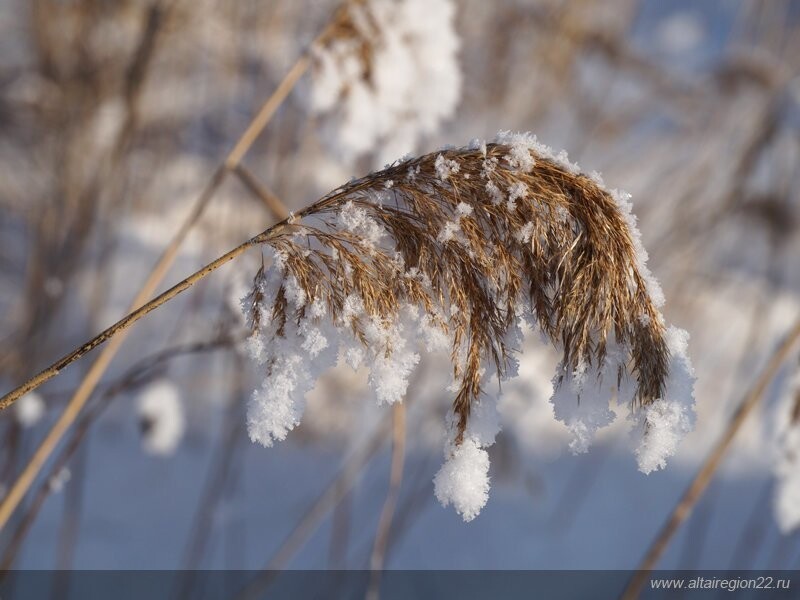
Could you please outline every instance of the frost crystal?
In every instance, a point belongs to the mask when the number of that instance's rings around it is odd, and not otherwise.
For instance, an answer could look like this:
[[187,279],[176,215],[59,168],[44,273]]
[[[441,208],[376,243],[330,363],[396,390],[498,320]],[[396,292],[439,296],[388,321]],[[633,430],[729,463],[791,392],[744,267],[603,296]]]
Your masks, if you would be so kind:
[[474,210],[472,206],[464,202],[460,202],[456,208],[456,214],[460,217],[470,216]]
[[515,234],[517,240],[523,243],[528,243],[531,241],[533,233],[535,226],[533,222],[528,222],[520,231]]
[[513,210],[516,206],[516,201],[526,197],[528,193],[528,189],[522,182],[517,182],[509,187],[508,208],[509,210]]
[[577,370],[565,373],[562,365],[553,381],[553,395],[551,400],[556,418],[565,423],[572,437],[569,447],[572,452],[576,454],[587,452],[598,430],[611,424],[616,416],[609,406],[615,388],[609,384],[612,380],[616,385],[616,379],[610,377],[612,370],[615,378],[616,366],[604,369],[603,373],[595,374],[597,381],[586,387],[587,372]]
[[460,168],[459,164],[456,161],[447,159],[441,154],[437,158],[435,164],[436,173],[441,181],[446,181],[452,175],[459,172]]

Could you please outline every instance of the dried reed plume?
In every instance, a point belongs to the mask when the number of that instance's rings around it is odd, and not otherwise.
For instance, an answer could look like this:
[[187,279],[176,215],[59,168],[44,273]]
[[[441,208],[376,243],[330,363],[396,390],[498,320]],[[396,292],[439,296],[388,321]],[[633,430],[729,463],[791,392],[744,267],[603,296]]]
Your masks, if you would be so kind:
[[[303,346],[296,362],[306,362],[330,346],[327,333],[349,334],[360,343],[357,364],[365,352],[378,361],[391,360],[396,353],[405,353],[409,324],[430,349],[445,342],[451,354],[454,382],[452,450],[462,444],[490,373],[502,379],[513,371],[519,336],[519,318],[537,326],[563,354],[559,380],[602,371],[611,358],[617,387],[632,374],[634,409],[663,398],[670,370],[670,350],[655,283],[650,280],[625,198],[603,189],[598,177],[582,175],[576,167],[529,136],[501,134],[497,142],[437,152],[406,160],[339,188],[289,221],[290,225],[265,241],[275,252],[275,263],[269,271],[259,270],[252,293],[243,301],[255,332],[255,351],[267,368],[266,394],[272,394],[259,413],[257,392],[249,419],[251,437],[266,444],[281,438],[299,421],[299,411],[275,400],[281,386],[296,397],[303,386],[284,379],[296,366],[284,354],[291,345]],[[414,354],[384,368],[392,382],[374,382],[379,399],[392,402],[405,394],[406,376],[419,358]],[[263,419],[271,421],[259,432]]]

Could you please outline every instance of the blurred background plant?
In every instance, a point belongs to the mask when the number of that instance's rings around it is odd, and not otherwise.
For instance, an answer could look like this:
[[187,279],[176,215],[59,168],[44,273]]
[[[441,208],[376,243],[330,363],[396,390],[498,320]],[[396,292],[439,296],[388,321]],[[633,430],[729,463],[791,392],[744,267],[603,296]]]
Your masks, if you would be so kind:
[[[136,325],[89,401],[0,534],[2,565],[19,568],[307,567],[312,568],[634,568],[771,353],[800,314],[800,8],[789,0],[720,2],[477,0],[412,2],[353,1],[358,19],[343,22],[337,2],[178,0],[2,0],[0,15],[0,390],[10,390],[48,362],[122,316],[161,254],[192,213],[198,195],[259,108],[300,58],[304,74],[242,161],[246,175],[223,180],[182,246],[166,281],[175,281],[276,220],[276,197],[291,211],[404,152],[421,152],[510,129],[536,132],[539,138],[632,195],[652,270],[665,288],[667,320],[690,331],[699,419],[668,470],[647,476],[638,473],[620,422],[600,434],[594,452],[573,457],[566,427],[554,420],[548,400],[557,357],[538,339],[527,340],[518,379],[504,387],[499,406],[506,425],[490,451],[494,494],[481,515],[468,525],[433,501],[432,478],[440,464],[448,368],[430,359],[412,379],[403,421],[371,402],[365,374],[333,369],[311,392],[304,422],[283,444],[267,450],[251,445],[244,430],[244,404],[261,375],[237,351],[244,327],[234,306],[263,260],[255,250]],[[787,367],[774,378],[693,513],[669,546],[659,566],[685,568],[796,568],[800,562],[795,417],[796,392]],[[0,417],[0,489],[11,487],[88,368],[80,362]],[[346,85],[326,79],[326,47],[352,66]],[[359,27],[373,35],[375,63],[349,41]],[[336,133],[350,124],[349,146],[337,145]],[[436,16],[438,28],[412,27]],[[145,411],[160,400],[168,410]]]

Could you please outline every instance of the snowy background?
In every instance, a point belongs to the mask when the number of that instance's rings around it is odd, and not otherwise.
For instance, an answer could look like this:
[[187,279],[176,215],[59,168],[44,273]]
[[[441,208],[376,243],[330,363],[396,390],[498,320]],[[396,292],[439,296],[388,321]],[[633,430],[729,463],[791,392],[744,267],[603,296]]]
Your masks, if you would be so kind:
[[[588,454],[572,455],[569,433],[548,404],[557,355],[533,334],[522,347],[520,377],[505,385],[499,402],[504,428],[490,449],[492,494],[480,515],[468,523],[436,501],[432,481],[441,464],[444,415],[450,402],[448,362],[434,358],[422,362],[407,392],[406,463],[386,555],[387,568],[626,569],[635,566],[775,347],[800,316],[800,8],[796,2],[615,0],[608,2],[406,0],[376,3],[372,43],[354,43],[346,30],[313,56],[312,65],[245,159],[246,167],[291,209],[298,210],[331,189],[401,156],[493,137],[498,130],[529,131],[631,196],[653,272],[664,288],[666,320],[688,331],[696,376],[697,423],[665,470],[645,475],[638,471],[625,418],[603,430]],[[4,0],[0,4],[0,391],[4,392],[122,316],[146,275],[187,215],[201,189],[259,107],[333,14],[336,2],[254,1]],[[377,405],[365,372],[334,369],[318,380],[299,427],[270,449],[249,442],[244,405],[263,377],[238,346],[244,329],[236,305],[262,261],[254,250],[138,323],[81,417],[0,535],[0,561],[16,568],[367,568],[389,480],[391,408]],[[673,540],[660,566],[679,568],[797,568],[800,563],[800,427],[791,423],[800,384],[795,353],[771,385],[691,517]],[[274,222],[274,216],[233,177],[222,186],[183,248],[162,289]],[[0,417],[0,495],[4,495],[68,400],[91,360],[90,355]]]

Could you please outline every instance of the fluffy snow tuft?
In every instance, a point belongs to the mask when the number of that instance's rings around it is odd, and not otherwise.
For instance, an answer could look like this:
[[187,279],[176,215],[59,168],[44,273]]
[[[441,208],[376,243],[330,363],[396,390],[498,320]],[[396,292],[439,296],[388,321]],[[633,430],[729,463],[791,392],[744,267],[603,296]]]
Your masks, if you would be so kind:
[[443,506],[453,505],[456,510],[466,522],[473,520],[480,512],[488,500],[489,484],[489,460],[488,453],[473,439],[465,439],[459,446],[450,449],[450,454],[446,461],[434,478],[434,489],[436,497]]
[[406,392],[411,374],[418,363],[420,358],[406,336],[408,328],[399,323],[383,324],[373,322],[365,331],[370,349],[367,361],[370,371],[369,382],[375,393],[379,403],[393,404],[402,400]]
[[569,450],[575,454],[587,453],[597,431],[613,423],[615,416],[609,405],[614,389],[610,384],[612,380],[616,385],[616,379],[609,377],[608,369],[598,377],[597,383],[592,386],[585,386],[587,375],[584,370],[579,369],[573,372],[565,372],[561,366],[553,380],[553,394],[551,398],[555,417],[566,425],[572,439],[569,444]]
[[694,372],[687,353],[689,336],[687,332],[671,326],[666,333],[667,342],[671,356],[670,372],[664,396],[643,408],[641,418],[646,427],[636,454],[640,471],[646,474],[665,467],[667,458],[676,452],[679,442],[693,429],[695,420],[693,391],[695,379]]
[[335,364],[336,348],[331,345],[323,328],[303,323],[300,327],[287,323],[286,329],[290,330],[285,338],[276,337],[269,344],[268,356],[265,362],[268,366],[268,375],[260,388],[254,392],[248,404],[247,417],[247,427],[250,440],[269,448],[276,441],[283,441],[290,431],[299,424],[305,407],[305,395],[314,387],[317,377]]
[[644,421],[646,425],[646,430],[642,442],[636,452],[640,471],[646,474],[665,467],[667,458],[674,454],[680,441],[693,427],[693,416],[688,408],[680,404],[659,399],[646,407],[644,411]]

